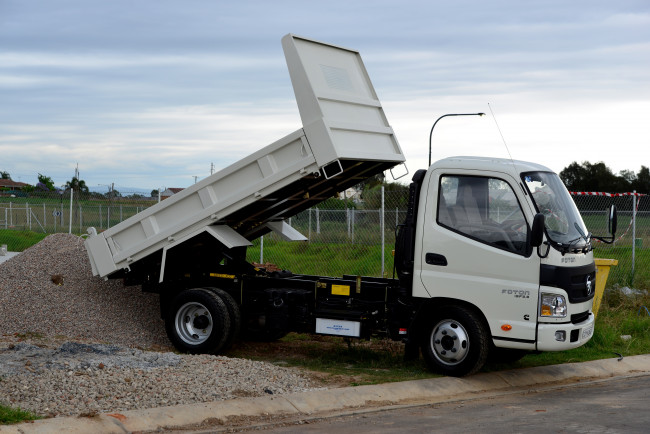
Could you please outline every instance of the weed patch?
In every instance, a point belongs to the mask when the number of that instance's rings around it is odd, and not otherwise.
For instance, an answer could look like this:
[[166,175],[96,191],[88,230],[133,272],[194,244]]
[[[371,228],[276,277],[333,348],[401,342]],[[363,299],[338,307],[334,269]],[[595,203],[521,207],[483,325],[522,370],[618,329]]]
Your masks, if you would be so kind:
[[26,421],[41,419],[41,417],[30,412],[19,409],[6,406],[0,404],[0,424],[6,425],[9,424],[14,424]]

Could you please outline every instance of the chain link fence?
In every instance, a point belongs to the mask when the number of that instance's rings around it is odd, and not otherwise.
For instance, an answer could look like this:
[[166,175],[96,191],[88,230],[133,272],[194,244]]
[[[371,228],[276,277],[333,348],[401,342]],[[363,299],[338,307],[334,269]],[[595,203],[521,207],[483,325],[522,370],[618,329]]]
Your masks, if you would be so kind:
[[308,241],[303,243],[293,243],[283,242],[276,234],[271,233],[254,242],[254,246],[249,248],[248,257],[250,261],[267,265],[272,264],[295,273],[340,276],[344,274],[391,277],[393,273],[393,254],[396,226],[405,220],[407,193],[390,191],[383,194],[376,208],[368,209],[364,203],[348,202],[346,208],[337,210],[312,208],[293,217],[289,223],[307,237]]
[[618,226],[614,243],[608,244],[597,241],[593,243],[595,257],[600,258],[618,260],[618,265],[611,268],[608,280],[608,286],[633,287],[639,289],[650,289],[650,196],[636,193],[594,193],[572,192],[572,196],[578,208],[589,231],[595,235],[607,235],[607,214],[610,204],[616,205],[618,217]]
[[34,240],[52,233],[61,232],[77,234],[85,234],[87,228],[92,226],[101,231],[113,226],[158,202],[158,197],[145,197],[142,193],[127,191],[119,192],[112,190],[104,194],[95,192],[77,192],[62,189],[53,191],[0,191],[0,245],[7,245],[8,251],[21,251],[33,244]]
[[[391,277],[393,273],[393,253],[396,227],[406,216],[407,190],[387,191],[377,188],[364,195],[364,202],[341,201],[337,209],[311,208],[291,218],[288,223],[308,238],[307,242],[285,242],[272,232],[257,240],[248,251],[248,261],[290,270],[295,273],[340,276],[344,274]],[[109,228],[158,202],[158,197],[147,197],[138,192],[76,193],[68,191],[22,194],[0,194],[0,245],[7,244],[10,251],[22,251],[34,241],[19,234],[30,233],[45,235],[56,232],[84,234],[88,226],[96,227],[99,231]],[[586,195],[575,193],[573,197],[590,232],[596,235],[607,235],[606,220],[607,209],[611,203],[616,204],[618,211],[618,228],[615,244],[594,243],[594,255],[599,258],[616,259],[620,262],[611,269],[608,286],[618,285],[644,289],[650,288],[650,196],[631,194],[609,196],[601,195]]]

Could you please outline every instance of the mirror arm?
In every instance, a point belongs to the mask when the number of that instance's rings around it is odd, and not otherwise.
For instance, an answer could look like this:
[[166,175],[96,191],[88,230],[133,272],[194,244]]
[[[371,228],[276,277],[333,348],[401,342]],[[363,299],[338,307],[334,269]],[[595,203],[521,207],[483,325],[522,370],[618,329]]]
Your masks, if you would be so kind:
[[606,244],[613,244],[613,243],[615,240],[615,236],[613,235],[609,237],[604,237],[594,236],[590,237],[593,239],[598,240]]

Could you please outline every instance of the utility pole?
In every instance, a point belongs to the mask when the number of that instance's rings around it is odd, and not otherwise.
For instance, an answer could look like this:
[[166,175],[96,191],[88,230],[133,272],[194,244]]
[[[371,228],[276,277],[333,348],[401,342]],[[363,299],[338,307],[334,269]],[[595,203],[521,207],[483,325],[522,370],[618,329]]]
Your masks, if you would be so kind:
[[211,162],[210,174],[212,175],[214,172],[214,163]]
[[111,183],[111,184],[109,188],[109,203],[108,210],[107,227],[110,228],[110,217],[112,204],[114,187],[114,183]]

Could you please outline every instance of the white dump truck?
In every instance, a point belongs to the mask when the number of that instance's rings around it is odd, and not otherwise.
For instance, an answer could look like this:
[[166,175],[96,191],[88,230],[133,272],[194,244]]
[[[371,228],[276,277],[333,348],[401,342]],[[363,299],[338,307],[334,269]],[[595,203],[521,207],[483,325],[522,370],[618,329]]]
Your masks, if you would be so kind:
[[503,360],[520,358],[527,351],[554,351],[575,348],[590,340],[594,329],[593,301],[595,270],[589,234],[568,192],[556,174],[541,165],[517,161],[471,157],[447,158],[415,173],[410,186],[407,218],[399,227],[395,251],[395,271],[393,279],[357,276],[328,277],[268,271],[246,262],[246,248],[257,238],[273,230],[287,240],[306,240],[286,219],[372,176],[387,171],[405,160],[358,52],[288,34],[282,42],[303,126],[298,130],[100,234],[92,227],[85,242],[94,275],[106,278],[123,278],[126,285],[141,285],[144,291],[158,293],[168,336],[178,350],[193,353],[220,353],[241,333],[253,339],[274,340],[292,331],[359,338],[382,336],[405,342],[405,355],[417,358],[420,350],[430,368],[455,377],[478,371],[490,355]]

